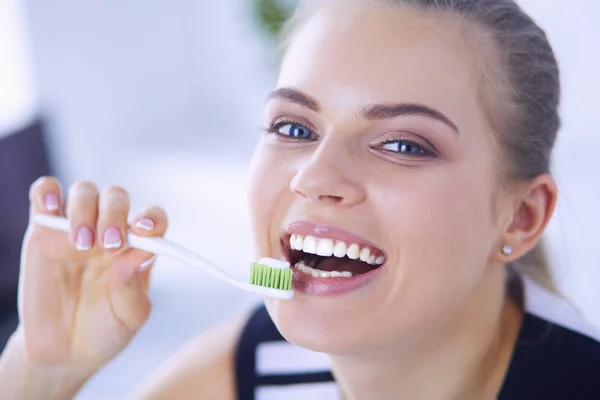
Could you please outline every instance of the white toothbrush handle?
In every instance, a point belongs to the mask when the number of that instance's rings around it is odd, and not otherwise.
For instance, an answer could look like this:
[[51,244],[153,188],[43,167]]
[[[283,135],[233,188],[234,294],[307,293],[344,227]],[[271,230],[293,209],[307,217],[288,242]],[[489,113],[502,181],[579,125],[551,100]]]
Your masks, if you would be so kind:
[[[127,238],[127,244],[131,247],[158,255],[166,256],[193,265],[200,264],[202,268],[216,274],[221,278],[231,283],[239,283],[230,276],[221,270],[205,258],[186,249],[182,246],[163,238],[151,237],[139,237],[129,232]],[[35,216],[35,222],[43,226],[59,231],[68,232],[70,228],[68,218],[39,214]]]
[[[290,299],[293,295],[293,291],[288,291],[263,287],[241,282],[232,277],[210,261],[200,255],[193,252],[175,243],[163,238],[153,237],[141,237],[129,232],[127,239],[128,245],[134,248],[152,253],[157,255],[166,256],[185,263],[189,265],[201,268],[208,272],[225,281],[244,290],[258,294],[283,299]],[[47,215],[39,214],[34,217],[34,221],[39,225],[60,231],[69,232],[69,222],[67,218]]]

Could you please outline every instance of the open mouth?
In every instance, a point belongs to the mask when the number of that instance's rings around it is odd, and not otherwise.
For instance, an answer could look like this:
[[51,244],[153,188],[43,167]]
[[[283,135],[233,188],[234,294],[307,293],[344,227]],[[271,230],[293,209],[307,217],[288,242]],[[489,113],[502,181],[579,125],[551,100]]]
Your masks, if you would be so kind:
[[282,239],[282,246],[286,257],[294,269],[316,278],[350,278],[370,272],[382,266],[386,260],[384,253],[373,246],[360,243],[348,243],[342,240],[330,237],[316,237],[311,235],[287,234]]

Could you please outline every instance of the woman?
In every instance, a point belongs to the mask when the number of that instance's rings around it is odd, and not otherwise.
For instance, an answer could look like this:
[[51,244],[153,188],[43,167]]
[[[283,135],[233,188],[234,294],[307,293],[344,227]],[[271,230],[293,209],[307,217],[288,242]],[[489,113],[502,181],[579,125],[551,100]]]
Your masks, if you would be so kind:
[[[600,366],[599,336],[554,295],[539,241],[556,204],[557,186],[549,173],[550,155],[559,125],[559,86],[557,62],[543,32],[511,0],[355,0],[305,5],[292,20],[277,89],[268,98],[265,114],[266,129],[253,159],[250,199],[258,255],[288,259],[295,268],[293,301],[266,300],[266,307],[198,339],[136,396],[143,399],[215,398],[222,399],[322,398],[367,399],[600,399],[600,384],[593,379]],[[128,196],[122,188],[108,188],[100,194],[92,183],[80,182],[69,189],[66,209],[72,228],[68,242],[62,234],[31,225],[23,247],[20,308],[22,321],[2,359],[0,383],[15,398],[63,399],[72,397],[86,380],[125,347],[148,316],[150,306],[146,291],[152,255],[124,247],[122,239],[128,226],[137,235],[162,236],[168,224],[163,210],[154,207],[127,224]],[[54,178],[41,178],[31,189],[32,213],[60,214],[60,185]]]

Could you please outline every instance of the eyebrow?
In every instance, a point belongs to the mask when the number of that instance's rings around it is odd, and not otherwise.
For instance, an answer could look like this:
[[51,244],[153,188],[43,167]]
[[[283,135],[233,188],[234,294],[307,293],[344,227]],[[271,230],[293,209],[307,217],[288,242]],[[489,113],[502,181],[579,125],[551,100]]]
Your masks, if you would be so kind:
[[366,120],[378,120],[389,119],[401,116],[418,115],[430,118],[442,122],[448,126],[457,134],[459,134],[458,127],[447,117],[442,113],[430,107],[419,104],[401,103],[403,104],[380,104],[368,106],[361,111]]
[[[459,128],[448,117],[439,111],[430,107],[421,104],[407,103],[401,103],[397,104],[378,104],[370,105],[361,110],[362,116],[368,120],[379,120],[390,119],[402,116],[418,115],[439,121],[447,125],[457,134],[459,134]],[[321,111],[321,107],[316,99],[296,89],[288,88],[280,88],[270,93],[267,100],[276,99],[281,99],[286,100],[318,113]]]
[[298,90],[289,88],[280,88],[270,93],[266,101],[273,99],[281,99],[286,100],[299,105],[305,108],[307,108],[318,113],[322,110],[319,104],[315,99],[308,95]]

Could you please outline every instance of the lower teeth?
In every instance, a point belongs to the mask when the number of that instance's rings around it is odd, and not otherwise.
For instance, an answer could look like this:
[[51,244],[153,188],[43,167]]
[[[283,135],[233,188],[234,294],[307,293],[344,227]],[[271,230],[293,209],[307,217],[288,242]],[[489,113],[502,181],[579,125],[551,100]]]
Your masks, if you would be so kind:
[[301,262],[296,263],[295,268],[304,273],[312,276],[316,278],[336,278],[338,277],[349,278],[353,276],[352,272],[346,271],[341,272],[337,271],[324,271],[314,268],[307,266],[301,261]]

